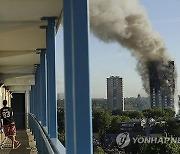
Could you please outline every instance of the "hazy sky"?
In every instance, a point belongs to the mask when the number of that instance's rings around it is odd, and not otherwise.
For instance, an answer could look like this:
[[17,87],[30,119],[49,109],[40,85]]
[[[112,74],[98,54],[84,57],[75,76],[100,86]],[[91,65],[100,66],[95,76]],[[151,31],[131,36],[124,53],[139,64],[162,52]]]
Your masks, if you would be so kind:
[[[124,86],[124,93],[125,97],[129,97],[133,96],[135,97],[139,94],[146,97],[146,94],[142,86],[141,80],[139,76],[136,71],[136,62],[135,58],[131,57],[129,51],[122,47],[118,44],[107,44],[101,41],[95,37],[90,33],[89,47],[90,46],[89,52],[90,72],[90,82],[91,96],[98,98],[106,98],[106,78],[112,75],[119,76],[123,78]],[[180,69],[180,61],[177,60],[180,58],[180,10],[179,8],[180,4],[180,0],[140,0],[140,3],[144,6],[147,11],[147,13],[155,31],[159,32],[161,36],[162,36],[164,40],[169,53],[174,60],[177,65],[177,71],[179,76]],[[57,35],[56,39],[57,65],[57,79],[58,85],[57,83],[58,92],[63,93],[64,91],[64,85],[63,46],[63,28],[61,27]],[[180,83],[179,77],[178,78],[178,83]],[[180,89],[180,86],[177,87]]]

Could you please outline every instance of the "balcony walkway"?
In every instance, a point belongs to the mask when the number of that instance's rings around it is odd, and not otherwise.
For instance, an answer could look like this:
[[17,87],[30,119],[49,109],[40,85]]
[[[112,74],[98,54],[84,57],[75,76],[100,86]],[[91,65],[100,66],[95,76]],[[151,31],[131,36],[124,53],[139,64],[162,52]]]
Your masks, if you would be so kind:
[[3,149],[0,149],[0,153],[3,154],[37,154],[37,150],[35,146],[35,141],[34,143],[33,137],[28,129],[27,131],[25,130],[20,130],[18,131],[17,132],[17,140],[21,142],[21,146],[17,149],[12,149],[10,148],[11,144],[11,140],[7,139],[5,142],[4,140]]

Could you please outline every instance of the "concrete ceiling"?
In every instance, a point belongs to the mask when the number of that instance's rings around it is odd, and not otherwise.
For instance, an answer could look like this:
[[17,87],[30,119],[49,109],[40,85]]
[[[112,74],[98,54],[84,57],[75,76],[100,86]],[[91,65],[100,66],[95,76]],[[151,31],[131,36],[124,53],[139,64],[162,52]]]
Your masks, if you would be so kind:
[[62,16],[62,0],[0,0],[0,80],[12,91],[22,91],[29,90],[30,85],[34,84],[34,76],[35,70],[34,65],[40,63],[40,55],[36,53],[36,48],[46,48],[46,35],[45,30],[38,28],[43,25],[47,25],[47,21],[41,21],[41,17],[49,16],[57,16],[58,18],[56,25],[57,29],[58,29]]

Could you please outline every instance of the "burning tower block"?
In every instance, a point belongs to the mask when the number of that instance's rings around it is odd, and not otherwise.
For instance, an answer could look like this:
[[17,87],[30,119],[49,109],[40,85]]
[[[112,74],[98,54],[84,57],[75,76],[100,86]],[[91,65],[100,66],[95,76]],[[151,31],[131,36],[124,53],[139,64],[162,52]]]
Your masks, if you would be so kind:
[[174,103],[175,85],[175,74],[174,61],[169,61],[165,62],[159,61],[150,61],[152,62],[148,62],[147,67],[148,65],[149,80],[150,92],[151,104],[151,108],[159,108],[163,109],[168,108],[174,109]]

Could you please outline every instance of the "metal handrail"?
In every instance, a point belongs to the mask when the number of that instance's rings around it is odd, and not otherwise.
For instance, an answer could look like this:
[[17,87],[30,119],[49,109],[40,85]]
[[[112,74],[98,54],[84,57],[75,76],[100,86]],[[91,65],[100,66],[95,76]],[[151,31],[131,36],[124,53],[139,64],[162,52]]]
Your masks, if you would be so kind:
[[[45,144],[47,149],[49,150],[47,151],[51,154],[60,154],[60,152],[57,148],[53,143],[49,137],[49,136],[42,126],[37,120],[35,116],[33,114],[29,113],[29,116],[33,119],[36,124],[36,125],[38,128],[40,132]],[[34,129],[33,131],[35,131]]]

